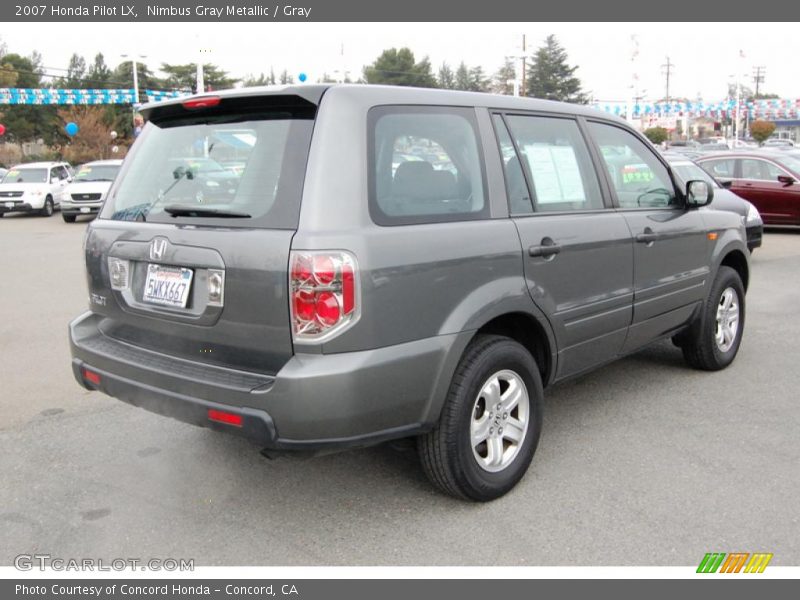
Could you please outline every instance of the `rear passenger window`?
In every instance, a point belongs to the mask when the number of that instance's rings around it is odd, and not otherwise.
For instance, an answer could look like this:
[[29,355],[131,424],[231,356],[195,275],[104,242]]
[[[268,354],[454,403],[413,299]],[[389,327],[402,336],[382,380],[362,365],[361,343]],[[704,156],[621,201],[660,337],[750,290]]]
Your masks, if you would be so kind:
[[382,225],[391,225],[476,219],[488,217],[481,155],[478,144],[473,110],[447,107],[376,107],[369,112],[370,142],[370,211],[375,222]]
[[[520,154],[520,161],[528,176],[535,212],[546,212],[600,209],[604,207],[598,181],[586,145],[575,121],[570,119],[533,116],[507,116],[506,120]],[[511,167],[507,161],[506,168]]]
[[717,159],[715,160],[703,161],[700,163],[701,167],[713,176],[723,178],[734,178],[735,168],[735,159]]
[[589,127],[598,146],[616,192],[620,207],[625,208],[668,207],[678,204],[674,187],[668,170],[658,159],[652,150],[633,134],[619,127],[594,122],[590,122]]

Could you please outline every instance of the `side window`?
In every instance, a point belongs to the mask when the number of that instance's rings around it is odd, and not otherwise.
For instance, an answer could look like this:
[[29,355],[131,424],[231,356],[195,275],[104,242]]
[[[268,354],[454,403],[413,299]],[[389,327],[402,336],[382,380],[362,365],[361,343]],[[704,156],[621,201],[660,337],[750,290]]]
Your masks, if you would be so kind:
[[63,180],[68,178],[70,175],[68,171],[65,166],[59,166],[58,168],[57,166],[58,174],[59,178]]
[[489,216],[488,202],[486,202],[481,154],[479,148],[473,109],[442,107],[384,107],[371,108],[369,115],[370,141],[370,213],[377,224],[393,225],[450,221],[485,218]]
[[529,176],[534,212],[549,212],[577,210],[602,209],[604,205],[597,178],[590,156],[577,124],[574,120],[563,118],[512,115],[505,118],[520,154],[519,160]]
[[51,168],[49,171],[49,178],[48,182],[51,182],[54,178],[57,179],[61,179],[57,168]]
[[533,206],[521,164],[503,119],[500,115],[494,115],[493,119],[504,167],[505,179],[511,214],[533,214]]
[[777,166],[767,161],[755,159],[741,159],[742,167],[742,179],[748,179],[770,181],[777,181],[778,176],[787,174]]
[[589,127],[598,146],[616,192],[619,203],[622,208],[656,207],[670,207],[678,204],[675,190],[667,168],[659,161],[654,152],[633,134],[619,127],[590,121]]
[[702,161],[701,165],[705,170],[715,177],[726,178],[735,178],[735,159],[715,159],[715,160]]

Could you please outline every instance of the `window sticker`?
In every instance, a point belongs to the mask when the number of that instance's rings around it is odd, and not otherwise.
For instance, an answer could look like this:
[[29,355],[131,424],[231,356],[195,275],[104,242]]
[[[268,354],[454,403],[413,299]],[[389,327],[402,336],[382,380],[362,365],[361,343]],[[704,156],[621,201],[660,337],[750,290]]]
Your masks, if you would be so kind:
[[523,147],[533,179],[536,195],[537,204],[586,202],[585,192],[581,175],[574,149],[570,146],[554,146],[543,144],[533,144]]

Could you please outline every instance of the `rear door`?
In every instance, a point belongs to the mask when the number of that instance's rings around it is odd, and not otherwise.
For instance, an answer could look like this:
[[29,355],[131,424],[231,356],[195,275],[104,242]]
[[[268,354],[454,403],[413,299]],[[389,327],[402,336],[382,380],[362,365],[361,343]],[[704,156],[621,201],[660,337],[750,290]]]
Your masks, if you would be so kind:
[[588,127],[602,157],[618,209],[627,222],[634,240],[633,249],[634,284],[633,320],[624,348],[625,352],[632,351],[686,322],[697,303],[705,298],[709,273],[707,232],[700,211],[685,209],[682,195],[676,189],[668,168],[651,147],[630,131],[615,124],[590,120]]
[[131,344],[192,361],[267,373],[275,373],[292,355],[288,294],[288,266],[291,241],[297,225],[302,187],[316,107],[311,103],[295,96],[227,97],[197,108],[174,103],[146,113],[150,120],[128,157],[85,241],[92,309],[106,317],[102,324],[103,334]]
[[559,356],[557,379],[573,375],[616,357],[622,347],[631,318],[633,257],[630,232],[622,216],[607,208],[601,186],[591,156],[576,119],[549,115],[513,114],[494,114],[494,121],[505,167],[510,210],[522,242],[525,275],[531,295],[550,321],[557,339]]
[[747,198],[756,206],[765,222],[771,224],[797,224],[800,211],[800,187],[796,184],[788,184],[778,181],[779,176],[791,176],[787,171],[770,161],[758,158],[740,158],[741,177],[737,182],[737,187],[746,190]]

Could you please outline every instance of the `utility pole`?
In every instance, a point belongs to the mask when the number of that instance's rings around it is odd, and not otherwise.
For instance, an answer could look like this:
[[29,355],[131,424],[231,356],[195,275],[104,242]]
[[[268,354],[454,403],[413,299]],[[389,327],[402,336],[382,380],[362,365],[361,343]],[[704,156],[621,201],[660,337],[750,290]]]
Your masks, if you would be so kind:
[[522,33],[522,62],[521,85],[521,95],[525,96],[527,95],[526,86],[526,59],[527,61],[526,52],[526,35]]
[[665,95],[665,99],[668,104],[670,101],[670,79],[673,69],[675,65],[671,61],[669,55],[666,58],[666,63],[661,65],[662,72],[665,76],[666,84]]
[[754,66],[753,69],[753,81],[755,85],[755,98],[759,97],[760,84],[765,82],[766,66]]

